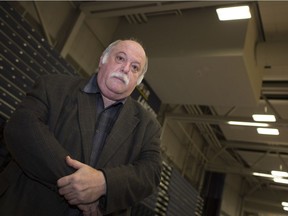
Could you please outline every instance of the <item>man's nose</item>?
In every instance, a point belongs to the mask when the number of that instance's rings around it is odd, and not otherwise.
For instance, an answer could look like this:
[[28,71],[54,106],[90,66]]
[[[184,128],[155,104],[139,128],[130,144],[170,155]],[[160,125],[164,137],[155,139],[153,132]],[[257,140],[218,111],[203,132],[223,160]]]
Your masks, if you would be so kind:
[[123,72],[128,73],[130,70],[130,63],[128,62],[124,62],[122,66],[122,70]]

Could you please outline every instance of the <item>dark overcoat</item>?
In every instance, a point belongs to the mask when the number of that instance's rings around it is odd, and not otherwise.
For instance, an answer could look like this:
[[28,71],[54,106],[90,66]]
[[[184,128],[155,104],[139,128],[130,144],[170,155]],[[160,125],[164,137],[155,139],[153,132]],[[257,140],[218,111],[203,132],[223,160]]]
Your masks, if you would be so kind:
[[[72,207],[58,194],[57,179],[70,174],[76,171],[66,165],[65,159],[67,155],[89,165],[93,137],[96,123],[96,95],[92,93],[86,93],[82,90],[88,79],[61,75],[53,76],[49,75],[40,77],[33,88],[10,119],[4,131],[5,141],[14,159],[0,175],[0,216],[7,216],[54,216],[67,215],[67,210]],[[153,192],[159,183],[161,170],[160,146],[160,134],[161,128],[157,120],[136,101],[128,97],[106,141],[96,167],[104,172],[107,185],[107,193],[104,202],[105,215],[115,212],[114,215],[127,215],[127,209]]]

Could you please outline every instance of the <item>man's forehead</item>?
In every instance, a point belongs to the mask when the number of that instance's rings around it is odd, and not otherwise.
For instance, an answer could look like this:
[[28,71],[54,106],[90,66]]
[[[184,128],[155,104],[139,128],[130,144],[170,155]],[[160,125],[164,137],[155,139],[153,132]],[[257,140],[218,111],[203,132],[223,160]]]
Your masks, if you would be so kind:
[[136,42],[132,41],[121,41],[113,48],[114,52],[123,52],[128,55],[134,55],[139,57],[140,58],[145,58],[146,55],[144,50],[142,46]]

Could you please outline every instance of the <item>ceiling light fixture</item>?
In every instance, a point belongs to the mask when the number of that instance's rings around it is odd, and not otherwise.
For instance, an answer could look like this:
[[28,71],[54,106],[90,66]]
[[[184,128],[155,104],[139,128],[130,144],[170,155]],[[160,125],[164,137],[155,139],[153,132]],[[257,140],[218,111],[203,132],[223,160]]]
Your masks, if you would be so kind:
[[282,171],[272,170],[271,173],[274,177],[288,177],[288,172]]
[[228,121],[228,124],[233,125],[243,126],[247,126],[262,127],[267,127],[270,125],[266,123],[249,122],[231,121]]
[[253,175],[256,176],[264,177],[273,178],[274,176],[270,174],[263,173],[253,172]]
[[276,122],[276,119],[274,115],[262,114],[253,114],[252,117],[254,121],[267,122]]
[[273,181],[279,183],[288,184],[288,179],[286,179],[279,177],[277,177],[273,179]]
[[251,14],[250,11],[249,6],[238,6],[236,7],[232,7],[220,8],[216,9],[217,14],[220,21],[235,20],[243,19],[247,19],[251,18]]
[[284,209],[282,210],[288,211],[288,207],[286,206],[282,208]]
[[282,204],[281,202],[282,206],[288,207],[288,202],[282,202]]
[[258,134],[267,135],[279,135],[279,130],[274,128],[257,128],[257,130]]

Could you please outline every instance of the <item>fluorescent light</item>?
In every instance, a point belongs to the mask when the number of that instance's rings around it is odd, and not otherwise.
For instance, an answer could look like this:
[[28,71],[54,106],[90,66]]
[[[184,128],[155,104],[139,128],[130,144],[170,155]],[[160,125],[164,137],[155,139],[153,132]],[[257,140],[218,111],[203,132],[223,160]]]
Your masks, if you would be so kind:
[[282,202],[282,204],[281,202],[282,206],[288,207],[288,202]]
[[247,126],[263,127],[267,127],[270,125],[266,123],[247,122],[232,121],[228,121],[228,124],[232,125]]
[[277,177],[273,179],[273,181],[279,183],[288,184],[288,179],[280,178],[281,177]]
[[276,122],[276,119],[274,115],[262,114],[253,114],[252,116],[254,121],[271,122]]
[[263,173],[253,172],[253,175],[256,176],[264,177],[273,178],[274,176],[270,174]]
[[279,130],[274,128],[257,128],[257,130],[258,134],[271,135],[279,135]]
[[272,170],[271,173],[274,177],[288,177],[288,172],[280,171]]
[[232,7],[220,8],[216,9],[217,14],[220,21],[235,20],[243,19],[247,19],[251,18],[251,14],[249,8],[249,6],[239,6],[237,7]]
[[284,209],[282,210],[288,211],[288,207],[286,206],[282,208]]

